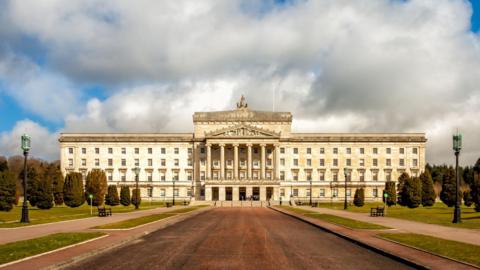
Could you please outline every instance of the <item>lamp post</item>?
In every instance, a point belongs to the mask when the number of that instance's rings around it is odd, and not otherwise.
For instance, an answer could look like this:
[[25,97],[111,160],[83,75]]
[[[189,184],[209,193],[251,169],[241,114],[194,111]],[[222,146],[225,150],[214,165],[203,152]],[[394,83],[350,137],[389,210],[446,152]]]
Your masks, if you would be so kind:
[[311,207],[312,205],[312,178],[310,178],[310,192],[309,196],[310,194],[309,199],[309,203]]
[[139,177],[140,169],[138,166],[134,168],[135,177],[136,185],[136,191],[135,197],[136,195],[135,205],[135,209],[138,210],[139,208],[139,198],[140,194],[139,189]]
[[347,196],[347,182],[349,171],[349,169],[345,167],[344,170],[344,177],[345,179],[344,184],[345,192],[344,205],[344,209],[345,211],[348,207]]
[[455,173],[456,177],[455,201],[455,207],[454,212],[453,223],[461,223],[461,215],[460,202],[460,198],[458,195],[460,183],[458,166],[459,160],[459,156],[462,145],[462,135],[457,132],[458,133],[453,135],[453,149],[455,153],[456,161]]
[[21,223],[29,223],[29,215],[27,201],[27,165],[28,153],[31,147],[31,138],[28,134],[23,134],[21,137],[21,147],[23,151],[24,155],[24,169],[23,190],[23,203],[22,210]]

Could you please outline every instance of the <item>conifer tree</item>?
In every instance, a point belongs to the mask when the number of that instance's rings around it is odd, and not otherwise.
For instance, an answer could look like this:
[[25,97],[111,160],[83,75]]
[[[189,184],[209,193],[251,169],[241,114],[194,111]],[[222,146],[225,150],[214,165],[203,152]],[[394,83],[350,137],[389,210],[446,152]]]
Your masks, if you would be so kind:
[[14,174],[7,169],[2,169],[2,171],[0,171],[0,211],[10,211],[13,207],[16,201],[15,195],[16,191],[16,178]]
[[63,176],[59,167],[55,165],[51,165],[53,166],[50,169],[50,176],[52,179],[52,186],[55,205],[59,206],[63,204],[64,202],[64,197],[63,193],[64,185],[64,180]]
[[424,207],[429,206],[433,206],[435,202],[436,196],[433,184],[433,180],[429,171],[430,170],[425,170],[420,176],[421,181],[422,185],[422,204]]
[[410,208],[417,208],[422,202],[422,184],[420,178],[416,177],[412,177],[407,179],[403,187],[402,196],[402,202],[407,206]]
[[358,207],[362,207],[364,204],[364,189],[362,188],[358,188],[360,189],[356,189],[354,196],[354,200],[353,201],[354,205]]
[[464,205],[468,207],[472,206],[473,202],[473,198],[471,194],[471,191],[469,190],[463,192],[463,197]]
[[141,196],[140,189],[133,189],[132,192],[131,203],[136,206],[136,205],[140,205],[141,203]]
[[[449,207],[453,207],[456,203],[455,199],[456,184],[455,171],[453,168],[449,168],[443,175],[443,177],[442,182],[443,180],[442,189],[440,195],[440,199]],[[460,190],[458,195],[461,199],[462,194]]]
[[[107,189],[107,181],[106,176],[104,171],[99,169],[92,169],[88,174],[86,179],[85,188],[85,198],[90,206],[90,201],[92,202],[93,206],[99,206],[103,204],[105,196]],[[90,200],[89,195],[92,194],[93,198]]]
[[119,205],[120,201],[117,188],[116,185],[109,185],[108,188],[107,194],[105,198],[105,204],[107,205],[114,206]]
[[384,192],[388,194],[388,196],[385,201],[385,197],[383,198],[385,202],[388,206],[390,206],[395,205],[397,201],[397,197],[396,188],[395,182],[391,181],[387,181],[385,184],[385,188]]
[[83,186],[82,174],[77,172],[71,172],[66,175],[64,186],[64,202],[66,206],[73,207],[77,207],[83,204],[85,199],[84,195]]
[[50,168],[47,167],[44,171],[43,174],[38,177],[36,186],[37,190],[36,189],[37,199],[36,206],[40,209],[49,209],[53,207],[53,201],[52,178],[50,174]]
[[120,198],[120,202],[123,206],[127,206],[130,205],[131,200],[130,199],[130,190],[128,186],[123,186],[121,187]]
[[397,203],[402,206],[406,206],[405,198],[406,194],[404,194],[404,188],[403,188],[405,184],[410,177],[408,174],[409,173],[403,172],[398,179],[397,189],[398,191]]
[[471,190],[472,200],[475,204],[475,210],[480,213],[480,158],[479,158],[476,163],[473,169],[474,173],[474,177],[473,182],[471,185]]

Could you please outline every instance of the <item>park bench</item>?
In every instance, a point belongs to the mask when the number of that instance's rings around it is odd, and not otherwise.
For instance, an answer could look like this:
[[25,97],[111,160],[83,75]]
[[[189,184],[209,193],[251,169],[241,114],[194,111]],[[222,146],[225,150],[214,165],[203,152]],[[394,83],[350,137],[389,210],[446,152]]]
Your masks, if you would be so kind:
[[377,206],[379,207],[371,208],[371,212],[370,213],[372,217],[380,216],[384,216],[384,212],[385,208],[382,206]]
[[170,202],[166,202],[166,206],[167,208],[172,207],[172,203]]
[[112,215],[112,211],[111,208],[99,207],[97,207],[98,215],[99,217],[103,217],[110,216]]

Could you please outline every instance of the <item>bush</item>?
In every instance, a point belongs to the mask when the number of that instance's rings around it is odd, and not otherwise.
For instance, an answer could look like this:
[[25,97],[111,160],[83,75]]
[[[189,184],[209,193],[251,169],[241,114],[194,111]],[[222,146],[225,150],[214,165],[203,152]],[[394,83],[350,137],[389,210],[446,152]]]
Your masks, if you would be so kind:
[[[88,174],[86,179],[85,188],[85,198],[88,204],[92,203],[94,207],[95,206],[99,206],[103,204],[105,198],[105,194],[107,190],[107,181],[106,176],[104,171],[99,169],[92,169]],[[93,197],[90,201],[89,195],[92,193]]]
[[354,200],[353,201],[354,205],[358,207],[362,207],[364,204],[364,189],[362,188],[358,188],[360,189],[356,189],[354,196]]
[[406,196],[404,193],[404,186],[408,179],[410,179],[410,176],[405,172],[403,173],[402,173],[398,179],[397,189],[398,191],[397,203],[402,206],[406,206],[406,202],[404,202],[405,196]]
[[471,191],[464,191],[463,193],[463,197],[464,205],[468,207],[473,206],[471,205],[475,202],[473,202],[473,198],[471,194]]
[[[455,205],[456,201],[455,202],[456,184],[455,171],[453,168],[449,168],[444,174],[443,176],[443,180],[442,189],[440,194],[440,198],[448,207],[452,207]],[[459,189],[458,194],[459,192],[458,196],[461,198],[462,193]]]
[[48,174],[48,170],[46,170],[41,178],[37,180],[37,187],[36,185],[37,191],[36,190],[37,196],[36,200],[37,198],[36,206],[40,209],[49,209],[53,207],[53,198],[52,183],[52,179]]
[[4,171],[0,171],[0,211],[7,211],[7,212],[11,210],[16,201],[16,188],[15,175],[11,172],[7,170],[2,170]]
[[83,185],[82,174],[77,172],[71,172],[66,175],[64,186],[64,201],[66,206],[72,207],[76,207],[80,206],[84,203],[85,199],[83,189]]
[[[41,194],[39,194],[40,188],[39,186],[40,184],[39,176],[35,167],[28,167],[27,170],[27,199],[29,202],[31,206],[36,206],[37,203]],[[24,170],[21,171],[20,178],[23,179],[24,177]]]
[[128,186],[123,186],[121,187],[120,198],[120,203],[124,206],[129,206],[131,201],[130,198],[130,190]]
[[131,203],[136,206],[141,204],[141,196],[140,189],[134,189],[133,188],[132,193]]
[[397,201],[397,196],[396,191],[395,182],[391,181],[387,181],[385,184],[385,188],[384,192],[388,194],[388,196],[385,200],[385,197],[383,197],[384,202],[389,206],[395,205]]
[[408,178],[404,183],[403,185],[401,195],[402,193],[402,203],[410,208],[416,208],[421,204],[422,200],[422,184],[420,178],[416,177],[411,177],[413,178]]
[[52,179],[52,184],[54,201],[55,205],[59,206],[63,204],[64,202],[64,196],[63,192],[64,186],[64,179],[59,167],[57,166],[53,166],[50,170],[50,176]]
[[109,185],[108,188],[107,194],[105,198],[105,203],[106,205],[115,206],[120,204],[120,201],[117,188],[116,185]]
[[475,204],[475,210],[480,213],[480,158],[479,158],[476,163],[473,169],[474,171],[474,177],[473,182],[471,185],[471,191],[472,199]]
[[427,206],[433,206],[435,202],[436,196],[433,184],[433,180],[429,171],[427,169],[425,172],[420,175],[420,177],[422,185],[422,204],[424,207]]

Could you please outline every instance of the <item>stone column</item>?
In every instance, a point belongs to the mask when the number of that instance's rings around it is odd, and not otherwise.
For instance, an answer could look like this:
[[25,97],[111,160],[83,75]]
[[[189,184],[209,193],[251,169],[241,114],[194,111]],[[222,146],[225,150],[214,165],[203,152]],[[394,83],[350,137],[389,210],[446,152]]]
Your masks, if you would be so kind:
[[280,149],[279,144],[275,144],[277,145],[274,145],[274,156],[275,160],[274,165],[274,171],[275,179],[278,180],[280,179]]
[[238,161],[239,163],[238,156],[238,149],[239,145],[237,144],[233,144],[234,150],[234,174],[233,179],[239,179],[239,172],[238,168],[239,166]]
[[247,175],[247,179],[252,179],[252,144],[247,144],[248,149],[247,166],[247,171],[248,169]]
[[219,200],[221,201],[225,201],[226,199],[226,191],[224,186],[220,186],[219,189]]
[[251,186],[249,188],[247,185],[246,190],[246,198],[250,198],[252,196],[253,190]]
[[239,201],[239,188],[238,186],[234,186],[232,192],[232,200],[235,201]]
[[211,144],[206,144],[207,148],[207,154],[206,173],[206,179],[210,180],[212,176],[211,175],[211,165],[212,167],[211,158]]
[[266,169],[266,155],[265,150],[266,146],[265,144],[261,144],[261,175],[260,179],[262,179],[262,180],[266,178],[266,173],[265,175]]
[[210,187],[206,187],[205,190],[205,200],[208,201],[212,201],[213,197],[212,199],[212,188]]
[[266,201],[266,187],[264,186],[260,186],[260,200],[262,201]]
[[225,144],[220,144],[220,177],[222,180],[225,179]]

